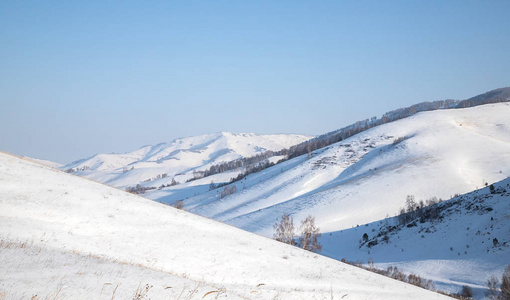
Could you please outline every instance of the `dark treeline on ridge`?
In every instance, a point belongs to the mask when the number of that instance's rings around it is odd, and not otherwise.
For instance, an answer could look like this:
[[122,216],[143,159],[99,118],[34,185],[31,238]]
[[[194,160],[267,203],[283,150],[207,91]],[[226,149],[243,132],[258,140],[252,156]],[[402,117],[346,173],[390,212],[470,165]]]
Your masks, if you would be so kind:
[[374,127],[402,119],[413,115],[420,112],[444,109],[451,109],[472,107],[491,103],[510,102],[510,87],[497,89],[465,100],[441,100],[429,102],[423,102],[404,108],[397,109],[383,114],[381,118],[374,117],[360,121],[342,128],[316,137],[309,140],[279,151],[266,151],[251,157],[237,159],[229,162],[225,162],[215,165],[204,171],[194,171],[194,176],[189,181],[198,179],[216,174],[241,168],[245,168],[245,171],[239,174],[236,178],[232,178],[231,182],[237,181],[252,173],[258,172],[275,164],[268,161],[269,157],[282,156],[276,163],[277,164],[302,155],[308,154],[310,158],[313,151],[323,148],[353,136]]

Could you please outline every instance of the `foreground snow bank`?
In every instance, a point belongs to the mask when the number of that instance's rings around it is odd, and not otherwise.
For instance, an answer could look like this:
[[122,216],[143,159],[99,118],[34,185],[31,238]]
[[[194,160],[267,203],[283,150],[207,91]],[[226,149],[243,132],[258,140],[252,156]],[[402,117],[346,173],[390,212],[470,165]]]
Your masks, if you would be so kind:
[[189,298],[213,298],[219,295],[252,299],[330,299],[332,295],[336,299],[441,299],[446,297],[384,277],[256,235],[109,187],[5,154],[0,153],[0,238],[3,242],[0,252],[0,296],[13,298],[37,295],[43,297],[56,295],[71,299],[98,298],[110,299],[114,297],[125,299],[133,296],[137,289],[143,292],[148,283],[148,297],[159,299],[192,294]]

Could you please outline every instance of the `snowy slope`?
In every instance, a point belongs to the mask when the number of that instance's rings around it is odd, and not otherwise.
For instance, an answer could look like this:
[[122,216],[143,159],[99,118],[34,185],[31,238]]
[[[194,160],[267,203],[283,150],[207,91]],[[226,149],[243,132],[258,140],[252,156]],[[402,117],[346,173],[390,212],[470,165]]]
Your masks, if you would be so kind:
[[177,182],[182,183],[192,177],[192,170],[207,170],[211,165],[234,160],[239,158],[252,156],[268,150],[277,151],[307,140],[312,137],[301,135],[260,135],[248,133],[241,134],[223,132],[219,133],[178,139],[168,143],[163,143],[153,146],[145,146],[133,152],[122,154],[98,154],[86,159],[71,163],[61,168],[63,170],[71,170],[77,175],[83,176],[113,186],[123,188],[145,182],[149,186],[157,186],[169,184],[174,177]]
[[28,156],[24,156],[23,159],[27,159],[39,164],[40,164],[54,168],[59,168],[63,167],[63,165],[59,163],[54,162],[47,160],[38,159],[29,157]]
[[[454,293],[460,292],[462,284],[473,288],[475,299],[483,299],[487,281],[493,274],[500,279],[506,265],[510,265],[510,177],[500,182],[494,184],[494,193],[488,187],[454,198],[437,205],[441,210],[436,219],[415,218],[403,225],[394,217],[346,230],[324,234],[320,240],[323,245],[323,254],[339,260],[343,258],[352,261],[359,261],[366,264],[371,257],[378,268],[385,269],[389,266],[396,266],[408,274],[413,273],[435,281],[436,287]],[[366,233],[369,240],[363,244],[362,237]],[[368,242],[375,242],[373,246],[368,247]],[[493,242],[497,238],[497,245]]]
[[187,186],[188,194],[181,194],[171,187],[147,194],[149,198],[169,203],[188,197],[184,202],[185,209],[198,214],[216,219],[256,233],[272,236],[272,225],[283,213],[288,213],[298,220],[304,219],[309,214],[314,215],[319,226],[323,232],[332,232],[375,221],[395,214],[403,204],[408,194],[424,200],[433,197],[446,199],[455,194],[469,192],[488,183],[499,181],[510,175],[510,103],[498,103],[463,109],[433,111],[420,113],[411,117],[376,127],[313,153],[311,158],[302,156],[249,176],[236,184],[237,192],[221,199],[220,189],[207,192],[207,181],[202,181],[201,190],[195,189],[195,195],[190,195],[191,187]]
[[0,298],[29,298],[35,295],[39,298],[63,299],[133,299],[137,290],[142,294],[148,289],[147,296],[153,299],[210,299],[226,297],[236,299],[445,299],[446,297],[375,274],[262,237],[100,184],[5,154],[0,153]]

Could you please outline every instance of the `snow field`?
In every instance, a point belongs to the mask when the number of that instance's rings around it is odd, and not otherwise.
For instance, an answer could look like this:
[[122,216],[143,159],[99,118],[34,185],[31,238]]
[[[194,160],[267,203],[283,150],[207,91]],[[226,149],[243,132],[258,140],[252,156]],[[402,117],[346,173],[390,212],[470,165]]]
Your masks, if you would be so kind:
[[[323,254],[339,260],[343,258],[352,261],[359,261],[366,265],[369,259],[373,259],[377,268],[385,269],[390,266],[396,266],[407,274],[413,273],[434,281],[437,289],[453,293],[459,292],[464,284],[472,288],[476,299],[483,299],[487,280],[492,276],[501,277],[505,267],[510,263],[510,187],[510,178],[494,184],[497,193],[491,194],[488,187],[454,198],[442,204],[450,202],[456,203],[442,213],[443,220],[416,222],[416,226],[406,227],[388,234],[389,242],[385,242],[379,236],[378,244],[370,248],[365,246],[359,247],[364,233],[368,235],[370,240],[377,236],[381,228],[399,224],[394,217],[353,228],[335,232],[324,233],[319,241],[323,244]],[[494,245],[493,238],[498,238],[498,246]]]
[[[315,216],[318,226],[325,232],[335,231],[375,221],[395,214],[403,204],[407,195],[413,195],[418,199],[426,200],[432,197],[447,199],[456,194],[462,194],[483,186],[485,182],[493,183],[510,175],[510,103],[499,103],[464,109],[444,110],[420,113],[411,117],[376,127],[326,148],[315,151],[309,160],[306,155],[248,176],[242,183],[243,190],[220,200],[215,191],[200,194],[184,201],[185,208],[195,213],[220,220],[238,227],[267,236],[273,235],[272,223],[284,213],[289,213],[299,220],[303,219],[309,214]],[[171,203],[174,199],[170,196],[164,196],[166,188],[156,194],[147,194],[149,198],[156,200],[162,198]],[[399,137],[405,138],[399,144],[392,143]]]
[[[28,242],[29,247],[2,247],[0,259],[0,291],[8,297],[24,296],[20,292],[45,296],[58,292],[66,298],[89,299],[92,292],[111,299],[113,285],[117,286],[120,299],[146,284],[152,285],[148,295],[156,299],[171,297],[182,291],[194,291],[194,283],[201,284],[192,298],[200,299],[211,290],[221,290],[223,295],[248,299],[330,299],[332,294],[337,299],[443,299],[443,296],[399,282],[308,252],[158,203],[84,179],[0,153],[0,238],[7,242]],[[205,297],[216,297],[215,292]]]

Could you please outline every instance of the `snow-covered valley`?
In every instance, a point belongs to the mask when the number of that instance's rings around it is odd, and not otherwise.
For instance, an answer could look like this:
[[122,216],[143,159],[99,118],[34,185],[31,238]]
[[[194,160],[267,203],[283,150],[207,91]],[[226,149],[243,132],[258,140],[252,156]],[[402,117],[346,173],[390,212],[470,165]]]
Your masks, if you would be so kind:
[[[509,197],[510,147],[510,103],[497,103],[468,108],[425,112],[369,129],[339,142],[263,169],[231,183],[245,168],[233,168],[203,176],[203,172],[230,161],[279,150],[307,140],[309,136],[239,134],[223,133],[180,139],[170,143],[144,147],[128,154],[101,154],[64,166],[29,158],[19,161],[7,155],[3,156],[0,198],[2,207],[2,257],[22,257],[4,265],[9,279],[2,282],[5,296],[18,297],[38,292],[48,295],[67,289],[66,297],[99,291],[98,297],[131,297],[135,291],[166,297],[209,295],[248,298],[328,298],[327,294],[344,288],[344,284],[357,289],[359,282],[351,282],[353,274],[362,270],[339,264],[340,259],[365,264],[372,260],[377,268],[397,267],[408,274],[412,273],[433,281],[437,288],[452,293],[458,292],[463,285],[474,289],[476,299],[482,299],[486,290],[485,283],[492,275],[500,276],[510,259]],[[284,214],[290,214],[297,223],[312,214],[321,232],[322,254],[336,260],[325,260],[318,275],[308,260],[325,258],[217,223],[213,219],[270,238],[274,233],[273,224]],[[397,225],[399,218],[395,216],[410,195],[417,203],[450,199],[437,205],[447,206],[439,219]],[[11,292],[28,272],[33,276],[46,273],[43,290],[27,284],[23,294]],[[294,263],[306,275],[280,280],[289,266],[274,269],[271,265],[290,262],[292,256],[307,261]],[[342,295],[365,299],[374,296],[361,288]],[[122,191],[136,185],[152,202]],[[58,171],[53,167],[122,189],[115,189]],[[63,279],[74,277],[69,272],[88,278],[85,285]],[[267,243],[270,252],[263,254],[265,264],[253,259],[264,247]],[[161,280],[143,282],[132,276],[141,273]],[[189,212],[209,218],[204,219],[163,204],[179,205]],[[276,163],[283,157],[276,155],[264,159],[268,163]],[[497,193],[490,193],[489,187],[469,193],[495,182]],[[255,279],[245,271],[246,266],[259,272]],[[344,275],[327,275],[327,284],[323,282],[324,272],[338,273],[341,269]],[[71,269],[54,263],[54,256],[65,262],[63,266],[76,265]],[[224,255],[233,258],[237,263],[217,258]],[[375,298],[385,298],[377,291]],[[27,161],[48,165],[43,167]],[[243,256],[253,257],[245,262]]]
[[[378,267],[396,266],[408,273],[415,273],[434,282],[438,288],[455,293],[464,285],[470,286],[475,292],[477,299],[483,298],[487,278],[501,273],[510,260],[508,247],[504,246],[498,251],[490,248],[492,241],[478,240],[488,238],[486,227],[498,222],[497,233],[502,244],[509,241],[510,229],[508,223],[509,208],[505,196],[490,198],[489,206],[502,206],[491,212],[492,221],[485,214],[460,210],[461,214],[453,219],[448,218],[439,224],[427,226],[423,225],[403,230],[385,243],[369,249],[358,246],[363,233],[377,233],[381,223],[393,222],[391,218],[404,206],[407,196],[412,195],[417,202],[432,199],[448,199],[505,179],[510,173],[510,103],[497,103],[468,108],[423,112],[407,118],[375,127],[330,146],[284,162],[247,176],[238,182],[228,183],[243,170],[231,170],[180,184],[147,191],[144,197],[172,205],[179,203],[190,212],[218,220],[272,238],[275,221],[284,214],[290,214],[298,222],[308,215],[314,216],[322,234],[323,254],[338,260],[360,261],[365,264],[372,258]],[[110,174],[123,173],[121,169],[96,171],[91,168],[84,171],[88,178],[109,178]],[[142,182],[141,186],[154,186],[169,178],[161,178],[154,181]],[[149,165],[144,172],[154,172]],[[484,234],[472,235],[474,229]],[[435,231],[423,235],[424,230]],[[457,234],[465,230],[467,236]],[[135,174],[133,169],[126,174]]]
[[[241,228],[267,236],[272,236],[272,226],[276,219],[285,213],[293,215],[295,219],[303,219],[310,214],[316,217],[317,223],[323,232],[333,232],[376,221],[395,214],[404,203],[407,195],[414,195],[417,200],[425,200],[433,197],[448,199],[456,194],[462,194],[482,187],[487,183],[497,182],[510,176],[510,103],[498,103],[463,109],[443,110],[420,113],[414,116],[373,128],[342,141],[304,156],[298,157],[251,175],[230,185],[236,187],[237,192],[222,198],[221,192],[225,187],[209,191],[208,186],[209,181],[222,182],[221,177],[230,175],[220,174],[195,181],[191,185],[166,188],[148,193],[146,197],[169,204],[182,199],[185,209],[197,214],[217,219]],[[188,191],[187,200],[178,191],[182,188]]]
[[97,183],[0,152],[0,297],[8,299],[91,299],[146,299],[219,299],[227,297],[237,299],[447,299],[441,295],[379,275],[208,219]]

